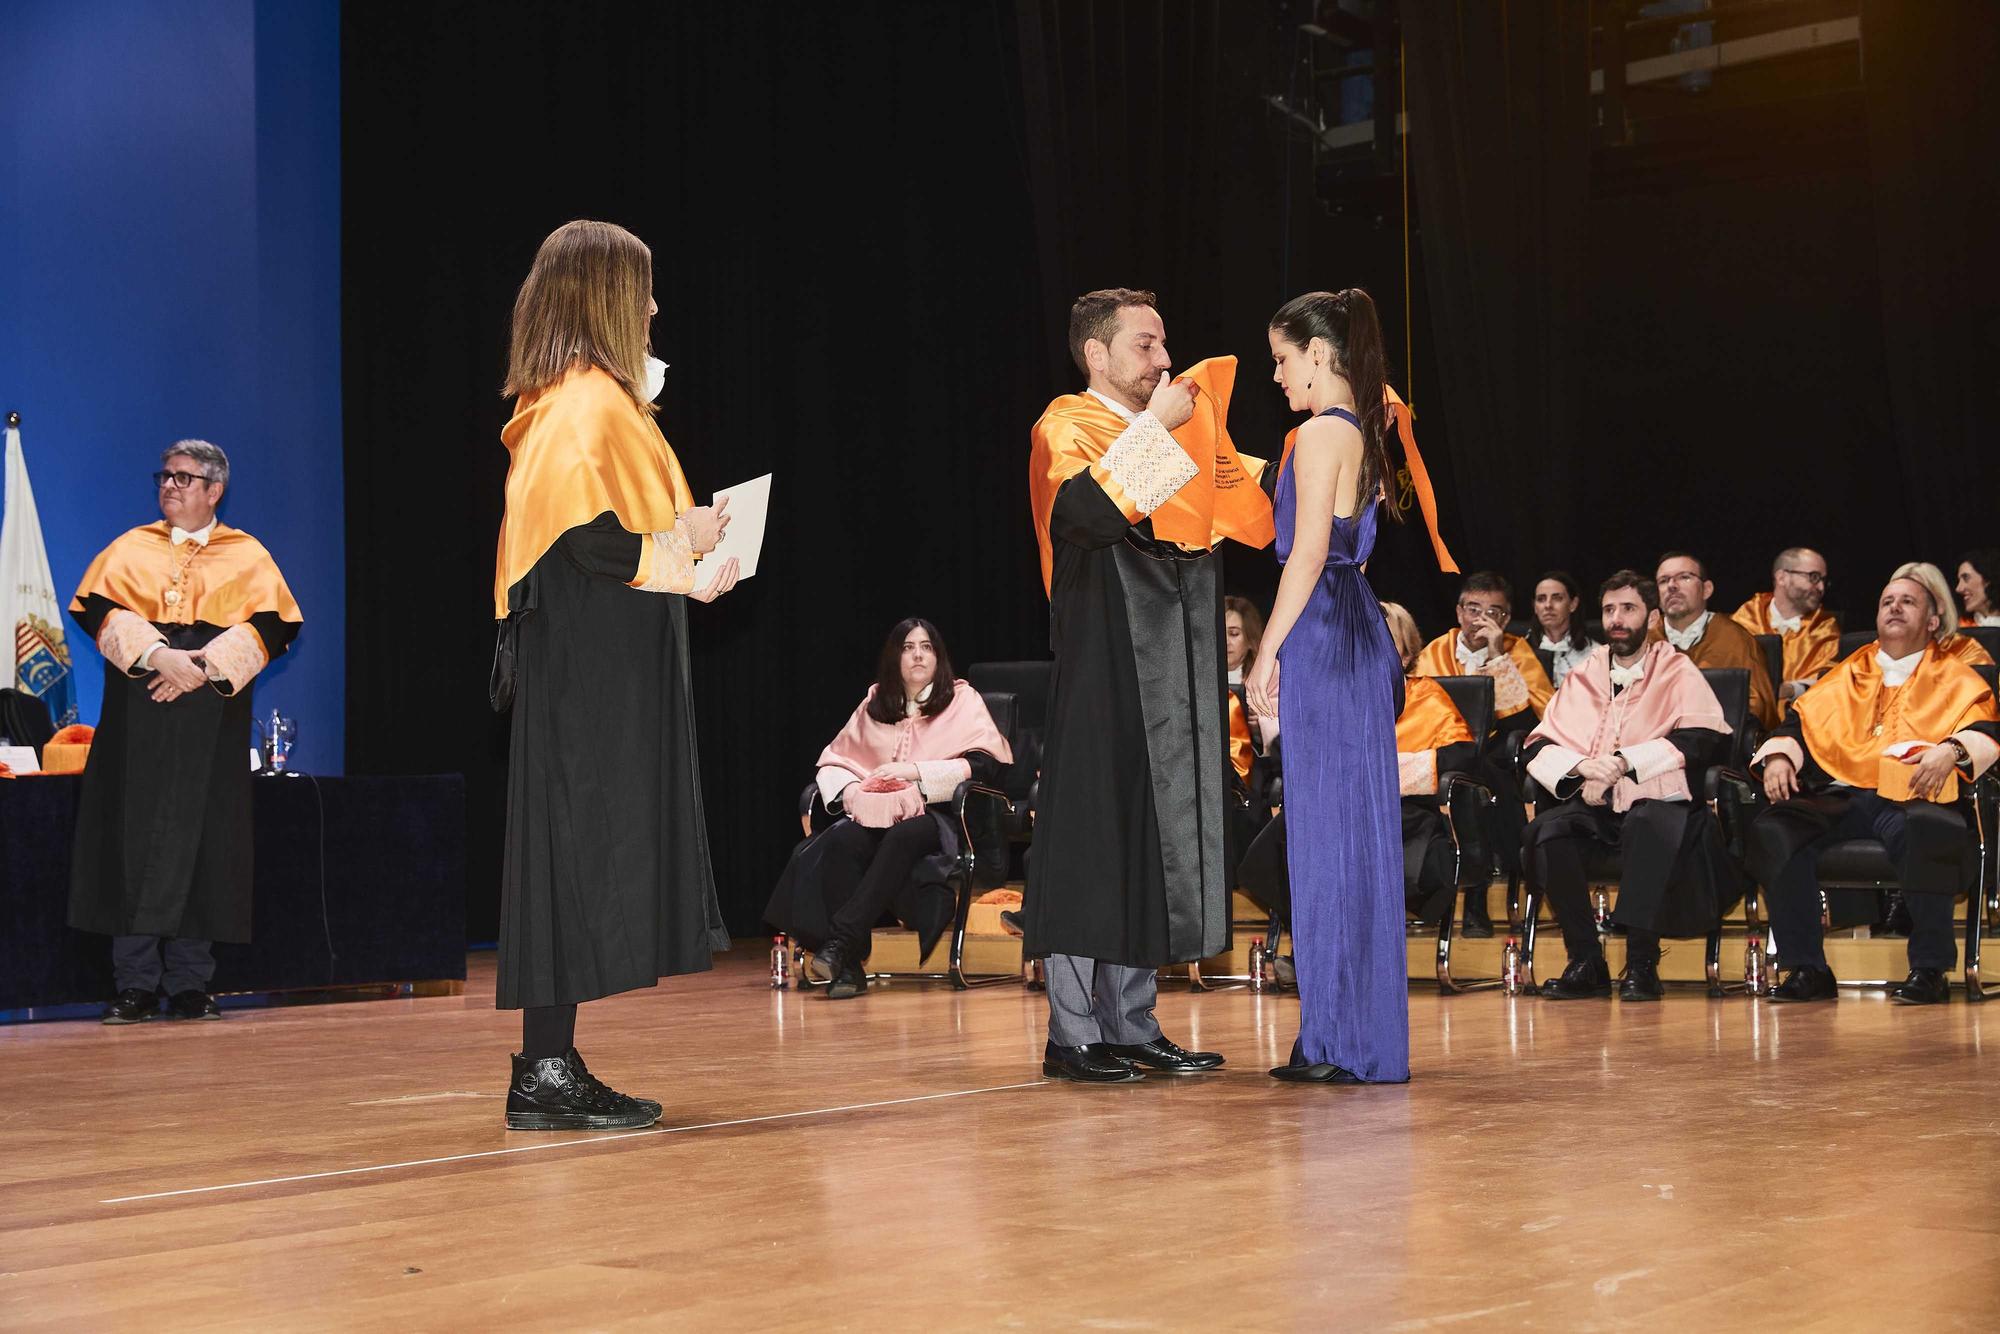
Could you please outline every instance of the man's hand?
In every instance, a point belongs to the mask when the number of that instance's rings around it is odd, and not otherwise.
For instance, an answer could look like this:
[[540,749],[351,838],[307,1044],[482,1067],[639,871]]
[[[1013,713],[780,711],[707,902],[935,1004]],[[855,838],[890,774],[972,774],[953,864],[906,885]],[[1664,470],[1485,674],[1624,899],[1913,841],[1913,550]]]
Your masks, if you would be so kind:
[[1465,635],[1470,647],[1476,650],[1498,651],[1502,645],[1505,633],[1505,615],[1496,608],[1474,623],[1474,628]]
[[183,651],[163,647],[154,651],[147,665],[155,675],[148,686],[151,697],[158,702],[169,702],[204,686],[207,682],[206,674],[193,655]]
[[738,558],[732,557],[725,560],[715,576],[706,587],[691,592],[689,596],[698,601],[705,603],[711,602],[734,587],[738,580],[740,565]]
[[1763,767],[1763,777],[1765,796],[1774,804],[1790,799],[1798,793],[1797,772],[1791,760],[1783,755],[1774,755],[1767,759]]
[[919,782],[922,775],[916,763],[903,762],[880,765],[868,775],[869,779],[889,779],[912,783]]
[[1610,787],[1626,775],[1627,767],[1622,758],[1615,755],[1598,758],[1586,758],[1578,763],[1574,772],[1588,783],[1595,783]]
[[686,523],[689,542],[696,556],[702,555],[716,548],[730,521],[727,515],[728,498],[724,497],[716,506],[694,507],[684,512],[681,518]]
[[1200,391],[1199,386],[1189,381],[1172,381],[1163,376],[1153,391],[1149,404],[1149,411],[1170,431],[1177,429],[1192,417],[1195,401]]
[[1958,750],[1949,744],[1940,744],[1905,757],[1902,763],[1915,766],[1916,772],[1911,781],[1912,794],[1923,800],[1934,800],[1958,765]]

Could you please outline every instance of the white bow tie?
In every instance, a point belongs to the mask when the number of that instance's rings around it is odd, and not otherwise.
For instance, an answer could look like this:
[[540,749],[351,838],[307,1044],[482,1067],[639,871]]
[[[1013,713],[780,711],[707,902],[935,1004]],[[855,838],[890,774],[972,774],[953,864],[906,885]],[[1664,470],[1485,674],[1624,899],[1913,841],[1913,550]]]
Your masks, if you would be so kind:
[[207,528],[191,532],[175,526],[171,528],[170,537],[172,545],[177,547],[191,540],[204,549],[209,539],[211,530]]
[[1773,632],[1782,635],[1797,634],[1802,629],[1803,617],[1781,618],[1774,613],[1769,618],[1771,627]]
[[1892,688],[1899,687],[1907,682],[1910,677],[1921,663],[1924,655],[1922,650],[1901,658],[1892,658],[1878,648],[1875,659],[1882,674],[1883,685]]
[[1610,679],[1614,687],[1621,689],[1628,688],[1643,678],[1645,671],[1645,661],[1641,660],[1628,667],[1621,667],[1614,662],[1610,668]]

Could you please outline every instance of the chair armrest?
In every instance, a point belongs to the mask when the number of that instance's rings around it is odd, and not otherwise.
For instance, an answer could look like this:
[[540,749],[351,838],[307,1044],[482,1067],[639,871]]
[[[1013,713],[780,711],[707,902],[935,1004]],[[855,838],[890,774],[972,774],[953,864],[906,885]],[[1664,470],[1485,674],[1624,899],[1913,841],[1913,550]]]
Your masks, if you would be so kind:
[[1484,796],[1490,802],[1494,800],[1495,796],[1490,787],[1483,781],[1466,772],[1453,770],[1438,775],[1439,795],[1443,800],[1448,801],[1458,788],[1469,788]]
[[1526,739],[1531,729],[1517,729],[1508,731],[1502,738],[1500,760],[1510,772],[1522,773],[1521,756]]

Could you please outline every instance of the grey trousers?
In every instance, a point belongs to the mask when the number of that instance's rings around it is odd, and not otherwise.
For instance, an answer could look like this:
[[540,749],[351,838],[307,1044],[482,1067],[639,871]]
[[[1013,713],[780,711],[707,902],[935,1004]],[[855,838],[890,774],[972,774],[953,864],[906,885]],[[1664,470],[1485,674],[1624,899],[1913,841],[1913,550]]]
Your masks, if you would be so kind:
[[1057,1046],[1081,1046],[1099,1043],[1135,1045],[1152,1041],[1163,1034],[1154,1016],[1158,976],[1155,969],[1132,967],[1074,955],[1052,954],[1045,959],[1045,973],[1050,1010],[1049,1037]]
[[115,990],[135,989],[149,992],[163,989],[168,996],[191,990],[205,991],[216,969],[211,942],[199,939],[142,935],[113,936],[112,955]]

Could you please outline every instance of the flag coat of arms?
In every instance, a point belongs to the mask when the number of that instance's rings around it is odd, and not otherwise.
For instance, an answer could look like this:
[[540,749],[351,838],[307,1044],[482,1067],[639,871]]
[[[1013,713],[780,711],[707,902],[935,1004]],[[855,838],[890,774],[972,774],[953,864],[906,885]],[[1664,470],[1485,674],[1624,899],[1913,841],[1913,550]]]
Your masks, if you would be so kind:
[[0,643],[9,654],[5,684],[43,700],[56,727],[76,722],[77,710],[75,680],[38,515],[29,480],[18,427],[10,422],[5,435],[4,519],[0,519]]

